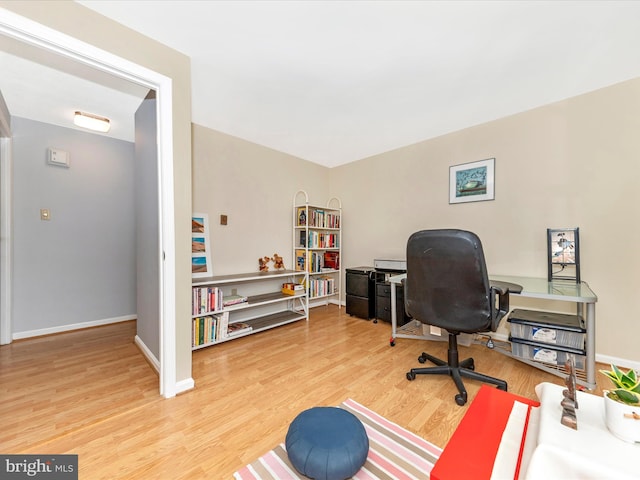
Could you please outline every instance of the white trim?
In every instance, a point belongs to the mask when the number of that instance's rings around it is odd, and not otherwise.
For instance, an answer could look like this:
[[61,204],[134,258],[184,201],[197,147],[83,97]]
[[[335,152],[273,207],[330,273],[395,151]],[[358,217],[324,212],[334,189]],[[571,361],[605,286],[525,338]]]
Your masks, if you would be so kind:
[[176,394],[182,393],[191,389],[195,388],[195,383],[192,377],[182,380],[176,383]]
[[160,363],[157,358],[146,345],[142,339],[136,334],[134,338],[134,343],[138,346],[142,353],[151,365],[154,370],[158,373],[160,372]]
[[622,367],[626,369],[631,368],[638,372],[640,369],[640,362],[607,355],[596,354],[596,362],[603,363],[607,365],[611,365],[613,364],[617,366]]
[[160,306],[160,394],[168,398],[175,396],[177,390],[176,381],[176,359],[175,330],[176,326],[175,285],[175,228],[173,186],[173,145],[172,80],[168,77],[33,21],[0,7],[0,33],[24,42],[61,55],[97,69],[145,86],[157,91],[158,154],[160,197],[159,213],[161,222],[160,243]]
[[102,319],[92,321],[46,328],[20,332],[15,332],[12,337],[15,340],[54,334],[59,333],[82,329],[128,321],[136,319],[136,314],[131,315]]
[[[13,240],[12,217],[12,163],[11,138],[1,137],[0,142],[0,260],[0,345],[11,343],[12,317],[12,284],[13,252],[12,248]],[[0,117],[5,116],[0,113]],[[0,136],[5,133],[0,132]]]

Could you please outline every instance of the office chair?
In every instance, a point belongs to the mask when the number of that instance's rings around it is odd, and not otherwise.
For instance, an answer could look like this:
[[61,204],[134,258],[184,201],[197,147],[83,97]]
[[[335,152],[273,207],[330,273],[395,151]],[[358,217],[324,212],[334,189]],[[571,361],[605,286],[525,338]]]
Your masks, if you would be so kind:
[[476,372],[473,357],[459,361],[457,338],[460,333],[478,333],[496,330],[502,317],[509,311],[509,292],[518,293],[522,290],[521,286],[504,282],[489,282],[481,241],[475,234],[467,231],[449,229],[445,230],[423,230],[410,235],[407,245],[407,275],[404,281],[406,313],[420,322],[442,328],[448,332],[448,361],[444,361],[423,352],[418,359],[420,363],[425,363],[427,359],[438,366],[412,369],[406,374],[408,380],[414,380],[418,374],[445,374],[451,376],[459,392],[455,397],[456,403],[461,406],[467,402],[467,393],[462,381],[464,377],[496,385],[501,390],[507,391],[507,382]]

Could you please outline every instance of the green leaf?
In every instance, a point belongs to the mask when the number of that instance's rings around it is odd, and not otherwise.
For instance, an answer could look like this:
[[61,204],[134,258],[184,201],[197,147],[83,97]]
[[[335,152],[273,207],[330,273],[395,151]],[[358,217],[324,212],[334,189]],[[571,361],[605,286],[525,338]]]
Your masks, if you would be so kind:
[[621,401],[627,404],[640,404],[640,397],[633,393],[623,389],[618,389],[614,391],[614,392]]

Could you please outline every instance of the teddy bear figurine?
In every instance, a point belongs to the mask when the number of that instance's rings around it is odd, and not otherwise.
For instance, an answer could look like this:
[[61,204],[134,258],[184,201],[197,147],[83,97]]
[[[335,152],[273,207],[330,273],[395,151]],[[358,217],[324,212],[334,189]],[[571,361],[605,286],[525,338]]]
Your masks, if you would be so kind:
[[276,253],[274,253],[272,260],[274,263],[274,269],[277,270],[284,270],[285,268],[284,262],[282,257],[281,257]]
[[271,260],[270,257],[266,256],[262,258],[259,258],[259,271],[261,272],[265,272],[269,270],[268,262]]

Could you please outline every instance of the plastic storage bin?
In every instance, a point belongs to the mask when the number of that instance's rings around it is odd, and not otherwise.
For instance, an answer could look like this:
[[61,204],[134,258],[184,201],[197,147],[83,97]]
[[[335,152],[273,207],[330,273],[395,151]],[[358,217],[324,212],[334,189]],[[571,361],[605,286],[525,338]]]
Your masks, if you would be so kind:
[[510,323],[512,337],[525,340],[530,340],[547,344],[568,347],[578,349],[584,349],[584,334],[586,330],[584,327],[584,323],[579,316],[549,312],[537,311],[518,309],[514,309],[511,313],[508,319]]
[[517,357],[538,362],[561,366],[565,364],[570,355],[574,355],[575,363],[575,367],[581,370],[585,370],[586,359],[584,350],[564,348],[536,342],[510,337],[512,350],[512,354]]

